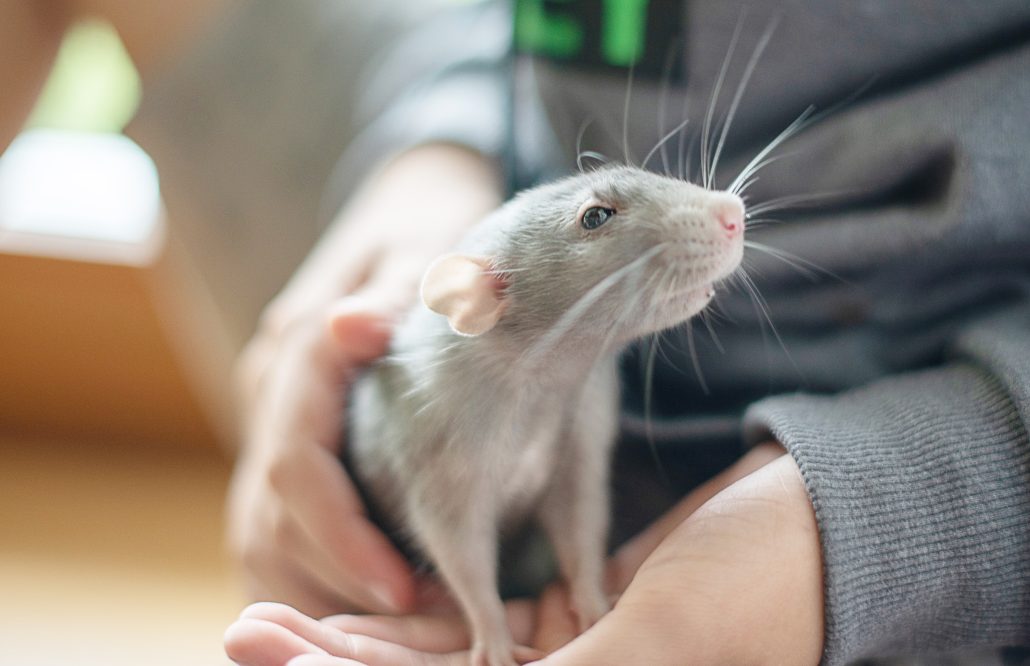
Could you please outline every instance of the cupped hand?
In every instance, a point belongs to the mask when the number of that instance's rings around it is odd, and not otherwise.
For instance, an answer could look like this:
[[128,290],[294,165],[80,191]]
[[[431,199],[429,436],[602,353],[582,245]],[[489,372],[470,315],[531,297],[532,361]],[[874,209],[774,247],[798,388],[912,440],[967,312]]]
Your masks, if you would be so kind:
[[[608,573],[613,592],[623,591],[610,614],[578,638],[565,587],[552,584],[536,602],[519,601],[508,603],[509,621],[515,640],[548,655],[537,663],[546,666],[625,664],[746,663],[816,664],[822,649],[822,562],[813,511],[795,463],[773,444],[757,448],[735,465],[697,490],[613,557]],[[467,665],[468,637],[461,618],[453,615],[393,617],[338,615],[318,622],[282,605],[251,606],[226,633],[226,649],[231,658],[244,666],[294,666]]]
[[[274,354],[255,394],[248,423],[247,447],[238,461],[229,500],[230,541],[241,559],[250,596],[255,599],[275,599],[315,614],[364,609],[386,614],[411,607],[414,585],[409,567],[378,528],[368,520],[358,494],[339,461],[347,380],[352,371],[382,354],[388,339],[387,318],[371,313],[357,301],[341,301],[336,309],[352,311],[337,318],[338,340],[324,321],[302,322],[268,354]],[[252,347],[252,354],[265,353]]]
[[242,444],[227,502],[228,542],[241,564],[251,599],[283,601],[314,616],[356,611],[395,613],[412,610],[422,598],[409,566],[378,528],[369,521],[359,496],[340,462],[348,387],[356,372],[385,352],[396,316],[413,303],[423,270],[436,256],[448,250],[467,229],[497,204],[497,188],[490,165],[480,156],[453,146],[422,146],[394,160],[366,184],[281,295],[267,308],[260,329],[245,349],[237,365],[237,386],[243,420]]

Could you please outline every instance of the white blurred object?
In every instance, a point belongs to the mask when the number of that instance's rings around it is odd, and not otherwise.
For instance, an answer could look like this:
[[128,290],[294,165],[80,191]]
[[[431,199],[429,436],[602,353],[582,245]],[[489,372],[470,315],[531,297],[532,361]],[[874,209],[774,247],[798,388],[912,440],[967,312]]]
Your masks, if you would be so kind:
[[[52,130],[31,130],[20,135],[0,158],[0,242],[5,250],[40,252],[40,242],[31,242],[31,248],[22,247],[27,236],[50,236],[59,239],[85,241],[85,245],[76,244],[75,254],[80,258],[84,251],[89,259],[138,262],[152,255],[162,224],[162,209],[158,176],[153,162],[133,141],[119,134],[102,134]],[[63,245],[59,242],[48,248],[60,255]]]

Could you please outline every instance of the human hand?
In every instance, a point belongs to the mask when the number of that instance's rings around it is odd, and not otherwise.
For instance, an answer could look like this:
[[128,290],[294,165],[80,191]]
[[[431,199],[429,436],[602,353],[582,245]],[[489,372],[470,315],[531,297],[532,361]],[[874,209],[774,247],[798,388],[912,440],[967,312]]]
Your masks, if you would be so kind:
[[[515,641],[552,654],[539,663],[551,666],[568,664],[683,663],[686,654],[690,663],[817,663],[822,646],[822,589],[820,553],[812,510],[795,465],[775,444],[758,447],[735,465],[688,496],[683,502],[618,552],[610,563],[609,578],[615,592],[629,585],[611,613],[577,639],[576,622],[569,610],[567,593],[561,584],[550,586],[536,603],[521,601],[508,603],[509,621]],[[401,618],[338,616],[317,622],[283,606],[262,605],[249,608],[226,634],[226,648],[231,657],[246,666],[353,666],[357,664],[468,664],[468,638],[461,618],[454,616],[412,616]]]
[[421,147],[394,162],[366,186],[284,292],[267,309],[260,330],[242,354],[236,371],[243,418],[243,442],[229,495],[228,524],[230,546],[241,561],[251,598],[283,601],[314,615],[360,610],[393,613],[411,609],[416,604],[416,589],[410,568],[378,528],[368,520],[358,495],[339,461],[347,388],[355,372],[385,352],[394,316],[412,302],[424,267],[497,203],[497,193],[482,159],[452,146]]
[[815,516],[796,463],[785,454],[723,490],[671,531],[642,565],[612,611],[587,632],[537,663],[541,666],[644,663],[656,666],[687,663],[710,664],[818,664],[823,647],[823,598],[821,554]]
[[267,363],[266,370],[252,389],[246,446],[237,464],[229,497],[229,540],[242,562],[250,596],[255,599],[277,599],[312,613],[330,613],[348,609],[373,609],[387,614],[412,605],[413,583],[409,567],[378,529],[368,521],[357,493],[339,461],[340,437],[348,373],[382,354],[389,336],[384,316],[366,312],[359,302],[343,301],[336,307],[353,309],[339,345],[323,320],[302,321],[273,347],[268,341],[253,342],[242,363]]

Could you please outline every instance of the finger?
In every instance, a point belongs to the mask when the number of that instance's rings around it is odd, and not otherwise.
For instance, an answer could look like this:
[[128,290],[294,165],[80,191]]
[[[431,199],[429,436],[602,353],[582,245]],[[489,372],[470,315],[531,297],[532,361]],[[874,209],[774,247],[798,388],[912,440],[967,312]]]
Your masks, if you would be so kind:
[[345,399],[345,382],[349,367],[330,339],[330,335],[323,325],[311,325],[297,331],[276,348],[276,360],[256,402],[258,408],[249,424],[248,439],[252,440],[246,449],[269,452],[288,460],[293,451],[310,446],[311,441],[328,450],[339,450],[342,427],[342,409]]
[[413,666],[440,666],[459,662],[454,655],[436,654],[415,650],[389,641],[342,631],[326,623],[315,620],[287,606],[280,604],[255,604],[245,609],[246,619],[253,619],[275,624],[288,630],[304,641],[317,646],[330,655],[347,658],[372,666],[387,666],[398,663],[409,664]]
[[329,656],[313,655],[301,655],[290,660],[285,666],[366,666],[359,662],[349,659]]
[[460,615],[440,616],[417,615],[411,616],[337,615],[324,618],[321,623],[349,634],[356,634],[391,642],[415,650],[436,653],[445,653],[468,648],[470,643],[464,621]]
[[383,257],[381,262],[377,265],[374,274],[354,293],[354,297],[369,304],[371,312],[385,314],[394,317],[408,308],[417,300],[422,277],[432,257],[425,255],[422,251],[393,251]]
[[242,618],[228,627],[223,638],[224,649],[230,659],[241,666],[279,666],[295,656],[307,653],[325,654],[325,651],[279,624],[261,619]]
[[536,632],[531,644],[546,653],[552,652],[563,646],[576,637],[578,630],[577,622],[571,610],[571,603],[566,586],[559,584],[552,584],[545,589],[540,598],[537,610]]
[[361,500],[338,459],[329,451],[316,447],[294,452],[298,458],[286,478],[279,479],[279,493],[294,500],[289,511],[308,538],[308,543],[318,555],[311,555],[311,568],[320,572],[332,587],[367,610],[383,613],[399,613],[411,608],[415,600],[415,584],[410,566],[379,528],[367,518]]
[[384,354],[387,349],[395,317],[391,307],[375,300],[375,295],[359,294],[341,299],[329,307],[327,314],[327,322],[332,341],[342,363],[347,367],[359,367],[367,364]]
[[[370,611],[377,612],[397,612],[402,608],[390,590],[388,582],[378,583],[370,580],[362,569],[350,568],[328,547],[328,541],[336,537],[315,538],[301,523],[299,519],[291,517],[276,528],[276,543],[279,552],[289,559],[289,563],[324,598],[330,599],[334,602],[327,612],[308,612],[313,618],[346,612]],[[365,522],[364,517],[342,517],[334,526],[337,530],[346,529],[348,537],[352,537],[359,521]]]
[[[403,616],[339,615],[324,618],[321,622],[350,634],[358,634],[391,642],[422,652],[446,653],[469,649],[470,641],[467,625],[460,614],[443,615],[417,615]],[[506,603],[509,628],[516,643],[529,643],[534,627],[534,605],[529,600],[517,600]]]

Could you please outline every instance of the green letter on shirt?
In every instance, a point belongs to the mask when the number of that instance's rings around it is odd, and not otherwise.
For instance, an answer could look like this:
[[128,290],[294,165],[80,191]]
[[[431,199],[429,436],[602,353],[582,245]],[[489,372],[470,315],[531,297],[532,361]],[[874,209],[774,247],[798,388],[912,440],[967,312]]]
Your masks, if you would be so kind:
[[517,3],[515,20],[518,45],[519,49],[530,52],[546,54],[554,57],[567,58],[577,54],[582,46],[583,38],[583,28],[573,19],[567,16],[549,15],[543,5],[543,0],[522,0]]
[[649,0],[605,0],[603,23],[602,50],[605,61],[612,65],[627,67],[636,63],[643,53],[647,12]]

